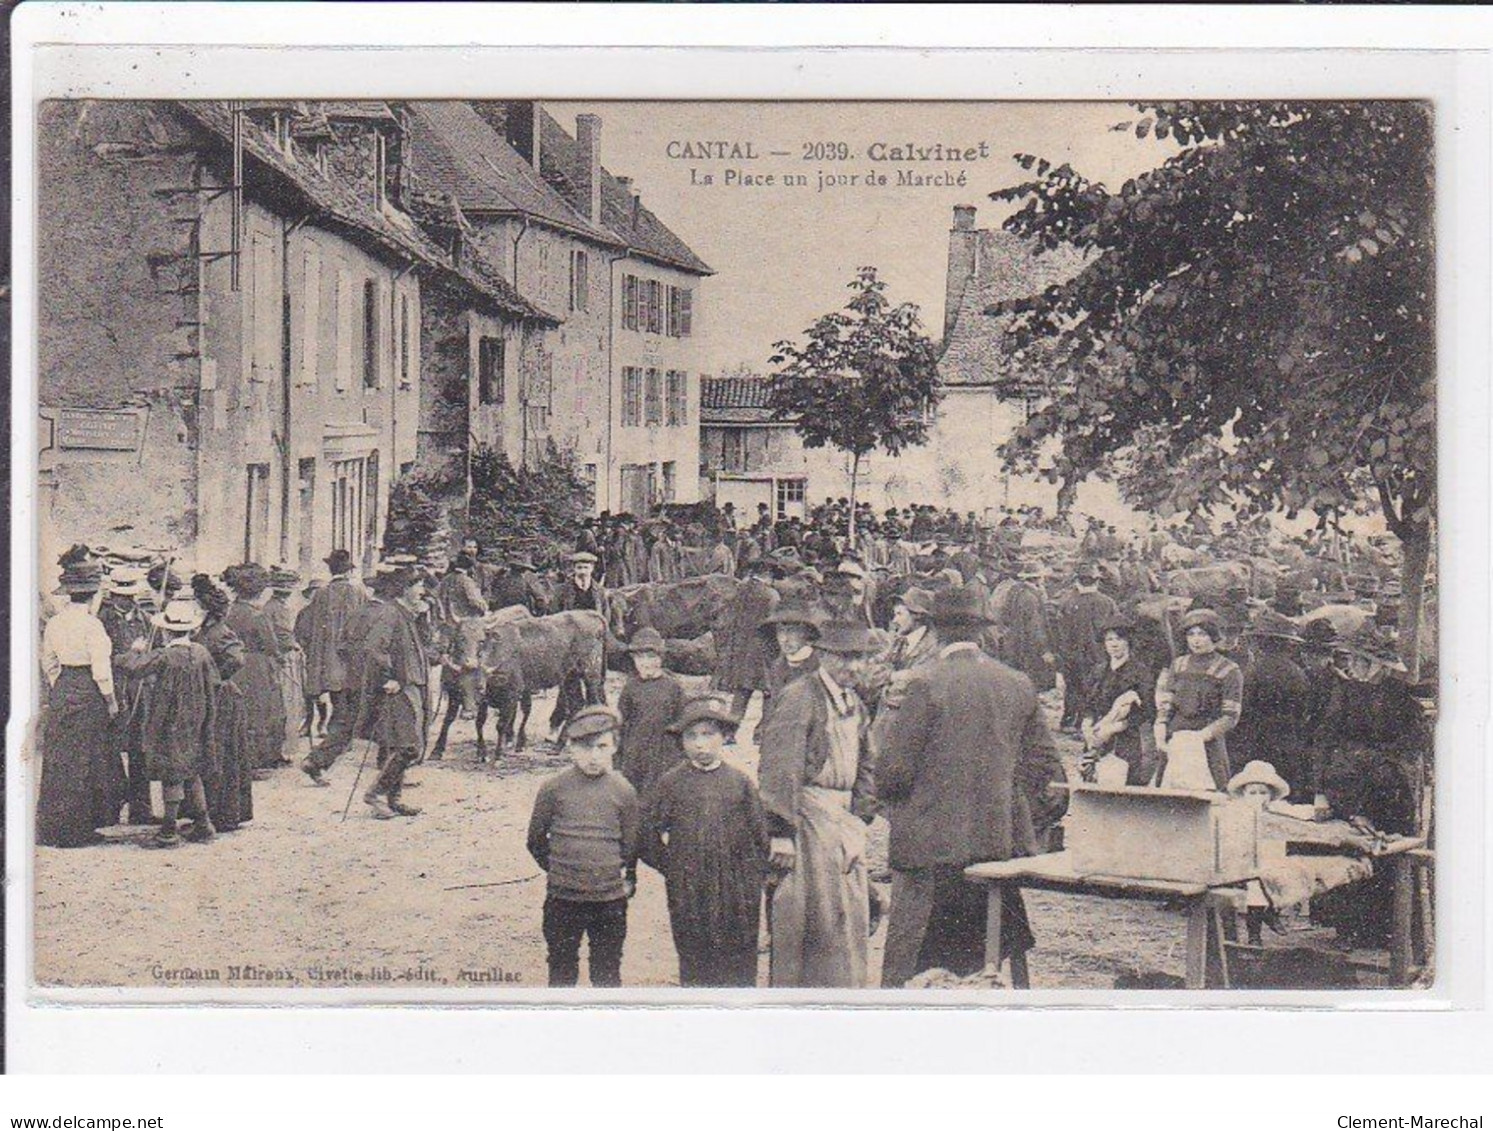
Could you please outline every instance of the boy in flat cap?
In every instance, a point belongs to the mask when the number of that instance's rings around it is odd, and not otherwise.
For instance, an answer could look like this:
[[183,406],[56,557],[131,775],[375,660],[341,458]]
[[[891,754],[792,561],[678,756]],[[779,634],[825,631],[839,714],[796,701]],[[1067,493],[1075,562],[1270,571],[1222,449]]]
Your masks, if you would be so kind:
[[756,985],[760,912],[769,850],[766,818],[756,786],[746,774],[722,761],[725,738],[735,730],[738,720],[712,698],[691,700],[668,729],[682,747],[685,759],[662,776],[648,795],[641,842],[643,859],[665,876],[672,934],[678,954],[681,986],[751,987]]
[[677,739],[669,733],[669,727],[678,716],[686,697],[680,681],[664,669],[664,638],[654,629],[645,627],[636,632],[627,648],[635,670],[622,689],[617,704],[621,720],[619,769],[642,797],[654,782],[677,764],[680,756]]
[[579,980],[579,945],[584,936],[588,940],[590,981],[595,988],[621,985],[620,967],[626,932],[627,902],[635,891],[639,816],[637,791],[612,766],[621,719],[615,710],[603,705],[582,707],[567,721],[563,734],[564,751],[573,765],[544,783],[536,797],[527,836],[528,851],[549,876],[543,914],[543,933],[548,949],[549,986],[575,986]]

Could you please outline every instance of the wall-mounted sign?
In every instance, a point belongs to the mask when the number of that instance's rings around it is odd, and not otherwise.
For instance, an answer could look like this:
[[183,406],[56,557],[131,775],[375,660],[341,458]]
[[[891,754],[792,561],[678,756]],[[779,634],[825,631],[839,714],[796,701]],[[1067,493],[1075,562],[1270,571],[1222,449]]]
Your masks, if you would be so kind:
[[143,440],[145,417],[143,412],[121,411],[106,411],[58,408],[56,419],[56,444],[57,448],[112,451],[139,451]]

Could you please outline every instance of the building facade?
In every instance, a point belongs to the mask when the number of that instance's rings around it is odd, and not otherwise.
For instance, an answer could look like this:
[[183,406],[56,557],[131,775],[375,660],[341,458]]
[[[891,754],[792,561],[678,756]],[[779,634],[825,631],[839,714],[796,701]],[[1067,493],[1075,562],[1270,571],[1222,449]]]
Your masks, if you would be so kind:
[[[995,453],[1041,402],[1051,376],[1035,362],[1017,362],[1005,341],[1005,320],[986,312],[994,303],[1035,294],[1081,270],[1082,258],[1061,248],[1041,255],[1018,237],[999,229],[977,229],[974,207],[955,207],[949,245],[943,330],[938,369],[941,396],[926,443],[894,457],[875,450],[860,461],[856,495],[878,510],[924,503],[987,516],[1005,506],[1035,505],[1054,511],[1058,487],[1038,475],[1012,475]],[[720,505],[731,500],[739,513],[755,513],[757,504],[767,502],[775,515],[800,513],[803,506],[850,495],[851,460],[835,449],[805,449],[790,424],[772,421],[765,376],[705,380],[701,406],[701,490]],[[1077,507],[1090,513],[1111,514],[1122,508],[1112,485],[1095,481],[1080,487]]]
[[516,322],[543,318],[497,278],[454,261],[399,207],[405,140],[401,117],[384,103],[58,102],[44,104],[39,122],[41,187],[39,343],[44,569],[60,542],[122,543],[171,550],[184,565],[213,571],[238,561],[281,562],[312,572],[332,549],[347,549],[366,569],[381,543],[392,482],[416,465],[427,292],[474,313]]

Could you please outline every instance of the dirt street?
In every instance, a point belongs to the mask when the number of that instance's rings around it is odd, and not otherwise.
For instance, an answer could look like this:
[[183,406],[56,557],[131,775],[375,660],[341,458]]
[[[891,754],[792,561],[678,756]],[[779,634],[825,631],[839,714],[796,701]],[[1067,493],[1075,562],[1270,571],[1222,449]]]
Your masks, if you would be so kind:
[[[440,986],[543,986],[546,960],[539,927],[545,880],[523,846],[528,817],[539,785],[565,764],[544,747],[485,766],[476,765],[473,724],[457,721],[446,761],[418,766],[407,800],[423,809],[420,817],[384,822],[371,819],[359,796],[370,780],[371,760],[354,792],[363,746],[359,744],[332,769],[329,789],[316,789],[295,769],[281,769],[255,787],[255,821],[211,844],[161,852],[139,847],[153,829],[116,829],[105,847],[37,850],[36,973],[39,983],[71,986],[176,985],[191,987],[373,986],[406,994]],[[1140,905],[1029,893],[1026,897],[1039,944],[1029,963],[1036,987],[1111,988],[1118,973],[1138,969],[1181,975],[1184,929],[1179,914]],[[631,908],[622,975],[627,986],[669,986],[678,984],[662,878],[644,866]],[[755,700],[729,759],[754,774],[758,754],[749,739],[759,711]],[[542,739],[553,695],[537,700],[529,738]],[[885,824],[878,821],[872,837],[872,866],[885,865]],[[873,939],[872,976],[878,979],[885,924]],[[502,886],[449,891],[460,885],[501,882]]]

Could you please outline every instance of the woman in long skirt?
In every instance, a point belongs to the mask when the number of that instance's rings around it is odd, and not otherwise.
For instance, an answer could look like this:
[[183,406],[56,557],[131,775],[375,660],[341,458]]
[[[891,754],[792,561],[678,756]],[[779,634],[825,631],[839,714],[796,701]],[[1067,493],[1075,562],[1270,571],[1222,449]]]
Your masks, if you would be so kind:
[[42,735],[42,768],[37,816],[37,842],[51,847],[80,847],[101,840],[98,829],[116,824],[127,792],[126,778],[113,733],[112,717],[118,709],[114,693],[110,638],[91,608],[102,583],[102,569],[90,561],[65,566],[60,592],[70,597],[69,603],[49,621],[43,635],[42,664],[49,683],[48,712]]
[[269,572],[255,563],[225,569],[223,579],[236,596],[224,620],[244,645],[244,669],[234,678],[244,693],[248,710],[248,737],[253,765],[261,770],[287,763],[284,755],[285,733],[285,704],[280,685],[280,650],[273,623],[262,607],[269,583]]
[[223,621],[231,603],[230,595],[205,575],[196,575],[192,580],[193,595],[205,611],[205,619],[195,638],[212,654],[221,682],[217,689],[210,774],[203,776],[209,813],[217,832],[232,831],[253,818],[252,784],[254,767],[248,738],[248,709],[245,694],[236,681],[244,665],[244,648],[235,634]]

